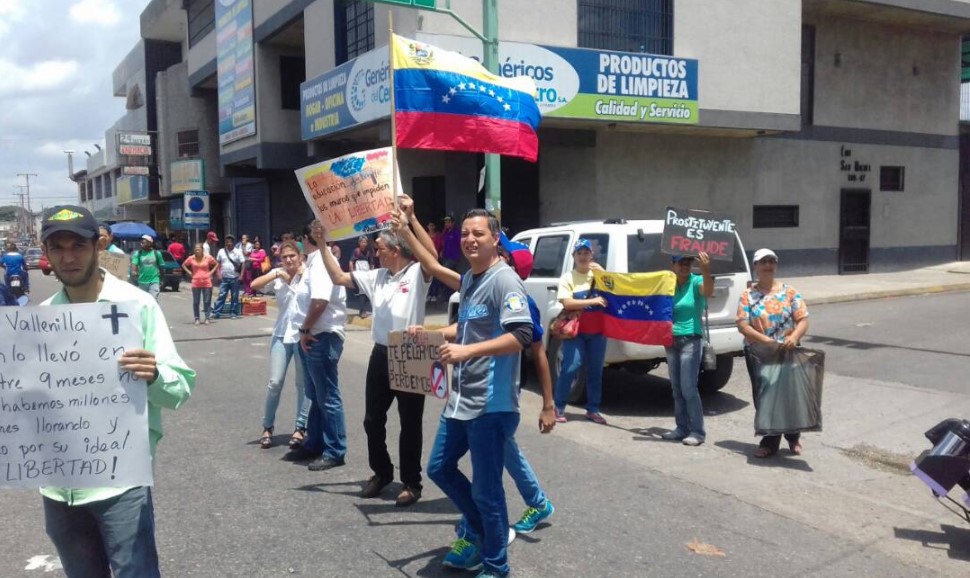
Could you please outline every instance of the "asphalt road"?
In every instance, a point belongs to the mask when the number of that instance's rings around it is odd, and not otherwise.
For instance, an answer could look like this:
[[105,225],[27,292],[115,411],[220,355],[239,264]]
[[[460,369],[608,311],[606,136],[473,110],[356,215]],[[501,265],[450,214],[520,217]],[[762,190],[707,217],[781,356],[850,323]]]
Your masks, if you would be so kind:
[[[380,499],[362,500],[355,495],[369,476],[362,423],[364,369],[371,345],[368,331],[349,331],[340,367],[349,438],[347,466],[319,474],[283,460],[285,446],[262,451],[257,444],[267,376],[269,318],[248,318],[202,327],[191,326],[191,295],[164,293],[161,300],[182,356],[199,374],[197,390],[183,409],[163,414],[166,436],[158,446],[154,492],[158,541],[163,572],[166,576],[239,577],[311,576],[315,577],[472,576],[440,567],[458,517],[450,502],[428,481],[422,501],[408,509],[395,508],[396,483]],[[934,574],[883,555],[861,543],[666,473],[662,467],[646,467],[623,451],[603,451],[603,439],[630,440],[629,431],[574,421],[543,437],[534,426],[539,404],[535,393],[524,391],[522,421],[517,438],[558,510],[547,525],[513,543],[510,553],[514,576],[662,577],[929,576]],[[4,536],[0,543],[0,577],[61,575],[51,564],[55,552],[44,533],[40,496],[32,491],[0,491]],[[604,401],[604,412],[662,424],[671,421],[671,400],[660,377],[627,380],[616,375]],[[711,412],[729,414],[750,410],[742,395],[747,387],[740,361],[727,391],[710,400]],[[291,371],[278,415],[277,441],[283,445],[292,425],[294,396]],[[424,448],[429,448],[436,429],[438,402],[427,400]],[[726,556],[697,555],[687,547],[693,540],[718,547]],[[34,277],[35,302],[53,291],[53,278]],[[512,520],[524,508],[511,483],[506,484]],[[396,454],[396,416],[392,407],[388,429],[392,455]],[[817,328],[826,329],[826,308],[816,308]],[[717,447],[687,454],[701,460]],[[637,451],[649,452],[654,444],[633,444]],[[784,483],[776,470],[766,483]],[[838,329],[824,333],[833,338],[844,334]]]

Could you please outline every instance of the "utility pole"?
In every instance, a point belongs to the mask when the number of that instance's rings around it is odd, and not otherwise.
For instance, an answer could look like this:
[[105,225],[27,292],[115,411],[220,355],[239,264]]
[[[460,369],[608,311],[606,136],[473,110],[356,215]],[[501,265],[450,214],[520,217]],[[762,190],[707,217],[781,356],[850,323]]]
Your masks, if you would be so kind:
[[[483,30],[484,66],[488,71],[500,76],[499,70],[498,39],[498,17],[497,0],[483,0]],[[485,204],[485,208],[494,213],[501,223],[501,156],[496,154],[485,154],[485,161]]]
[[18,231],[18,243],[19,241],[19,237],[22,237],[27,231],[26,225],[27,221],[25,211],[25,194],[23,191],[24,187],[21,185],[12,185],[16,188],[20,189],[20,193],[15,193],[13,194],[19,198],[20,208],[17,221]]
[[27,206],[28,216],[28,234],[32,240],[36,240],[35,236],[33,215],[31,207],[30,192],[30,183],[29,181],[31,176],[37,177],[37,174],[29,173],[18,173],[18,176],[22,176],[25,177],[26,183],[25,187],[26,189]]

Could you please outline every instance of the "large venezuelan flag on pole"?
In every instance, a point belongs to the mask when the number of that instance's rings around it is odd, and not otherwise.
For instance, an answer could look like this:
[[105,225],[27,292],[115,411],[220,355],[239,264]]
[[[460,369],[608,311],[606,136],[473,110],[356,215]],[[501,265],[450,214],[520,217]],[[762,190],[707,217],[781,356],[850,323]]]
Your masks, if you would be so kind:
[[647,345],[672,346],[673,302],[676,285],[676,276],[670,271],[619,274],[601,271],[594,271],[596,293],[606,299],[607,307],[602,311],[603,321],[603,334],[609,338]]
[[489,72],[478,62],[460,54],[392,34],[391,46],[394,75],[396,142],[398,147],[488,153],[520,157],[535,163],[538,155],[537,130],[541,116],[535,100],[536,84],[530,77],[502,78]]

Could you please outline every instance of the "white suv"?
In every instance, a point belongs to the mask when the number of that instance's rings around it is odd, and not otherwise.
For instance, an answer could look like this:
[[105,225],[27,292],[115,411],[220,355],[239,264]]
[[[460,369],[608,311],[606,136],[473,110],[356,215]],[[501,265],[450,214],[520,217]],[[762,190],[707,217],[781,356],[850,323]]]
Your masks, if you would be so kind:
[[[543,328],[547,328],[562,308],[556,297],[560,276],[573,267],[571,249],[578,239],[588,239],[593,246],[594,260],[610,272],[645,272],[671,269],[671,257],[660,251],[664,222],[660,220],[612,220],[572,222],[524,231],[516,235],[513,239],[529,246],[534,256],[534,269],[524,284],[541,311]],[[735,325],[737,305],[751,278],[749,265],[740,238],[736,238],[735,250],[732,262],[711,260],[711,268],[715,281],[714,295],[708,300],[710,337],[713,348],[718,353],[716,370],[701,372],[699,387],[702,392],[711,393],[723,388],[731,376],[735,357],[743,354],[743,340]],[[607,346],[606,361],[607,366],[645,374],[666,360],[664,347],[642,345],[610,339]],[[544,338],[555,383],[561,363],[560,344],[547,330]],[[580,400],[585,394],[585,377],[580,377],[571,390],[570,401]]]

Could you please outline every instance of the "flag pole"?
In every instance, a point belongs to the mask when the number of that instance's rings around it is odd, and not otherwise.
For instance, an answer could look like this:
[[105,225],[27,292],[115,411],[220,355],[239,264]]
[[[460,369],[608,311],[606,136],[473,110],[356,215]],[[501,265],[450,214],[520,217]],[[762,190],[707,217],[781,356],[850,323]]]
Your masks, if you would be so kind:
[[388,13],[389,35],[389,51],[390,97],[390,110],[392,157],[392,192],[394,201],[394,208],[398,210],[398,195],[400,194],[398,190],[398,155],[396,125],[396,102],[395,95],[394,50],[393,9],[389,9]]

